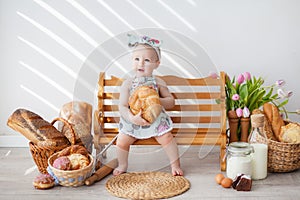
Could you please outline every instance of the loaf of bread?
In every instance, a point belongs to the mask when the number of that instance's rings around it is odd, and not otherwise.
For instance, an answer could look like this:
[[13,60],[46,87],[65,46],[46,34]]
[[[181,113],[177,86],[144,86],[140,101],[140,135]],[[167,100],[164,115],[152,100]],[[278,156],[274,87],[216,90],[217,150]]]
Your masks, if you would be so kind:
[[147,121],[150,123],[153,123],[162,111],[162,105],[161,107],[159,96],[156,90],[148,86],[140,86],[133,92],[129,99],[129,104],[131,112],[135,115],[142,111],[142,117]]
[[[75,133],[75,144],[80,144],[85,146],[91,153],[92,149],[92,140],[93,138],[91,134],[92,120],[92,105],[89,104],[85,102],[81,102],[73,101],[74,102],[70,102],[63,105],[60,111],[59,116],[64,119],[71,124],[73,129]],[[69,140],[70,142],[73,138],[73,134],[67,125],[59,121],[58,125],[58,130],[62,132]]]
[[281,141],[280,140],[279,136],[281,131],[281,127],[285,125],[284,121],[281,116],[279,112],[279,110],[274,104],[270,103],[265,103],[263,106],[263,110],[265,115],[270,123],[271,124],[273,133],[277,141]]
[[281,131],[279,137],[280,142],[293,143],[300,143],[300,125],[296,123],[291,122],[284,126],[282,126]]
[[24,109],[18,109],[12,113],[12,114],[8,119],[7,124],[9,127],[25,136],[28,140],[41,147],[54,147],[68,145],[70,144],[67,138],[52,125],[48,122],[38,115],[28,110]]

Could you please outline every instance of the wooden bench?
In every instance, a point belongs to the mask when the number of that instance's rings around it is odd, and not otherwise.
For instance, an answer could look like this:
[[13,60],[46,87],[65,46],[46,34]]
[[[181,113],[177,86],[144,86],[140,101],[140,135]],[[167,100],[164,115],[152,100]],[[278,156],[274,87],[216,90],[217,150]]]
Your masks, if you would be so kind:
[[[220,72],[219,78],[215,79],[210,77],[191,79],[182,78],[174,76],[159,76],[167,83],[168,87],[175,99],[175,106],[171,109],[166,109],[171,117],[174,125],[172,132],[176,140],[178,145],[220,145],[220,167],[223,172],[227,166],[223,160],[225,152],[227,138],[226,135],[226,117],[225,94],[225,72]],[[94,116],[94,145],[97,156],[107,144],[111,143],[118,133],[118,124],[120,116],[118,110],[119,89],[123,79],[113,76],[108,79],[102,71],[99,76],[98,85],[98,107],[95,111]],[[158,145],[154,138],[138,140],[133,144],[137,145]]]

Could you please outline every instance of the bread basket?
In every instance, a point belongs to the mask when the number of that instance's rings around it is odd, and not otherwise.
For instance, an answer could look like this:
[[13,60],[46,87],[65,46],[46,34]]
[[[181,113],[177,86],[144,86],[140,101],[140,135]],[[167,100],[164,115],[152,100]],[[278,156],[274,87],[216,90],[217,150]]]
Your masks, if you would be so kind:
[[[268,171],[271,172],[290,172],[296,170],[300,168],[300,143],[296,143],[296,144],[292,143],[288,143],[275,141],[270,139],[268,139]],[[257,138],[259,140],[263,140],[262,136]],[[285,121],[285,125],[286,124],[290,123],[287,121]]]
[[61,121],[65,123],[69,128],[74,138],[74,139],[71,140],[69,145],[58,146],[48,147],[41,147],[31,142],[29,142],[30,151],[32,155],[34,161],[37,166],[39,171],[44,174],[47,173],[48,162],[48,158],[53,154],[71,145],[74,145],[75,137],[75,133],[70,123],[66,120],[62,118],[56,118],[51,122],[52,126],[56,121]]
[[49,166],[48,171],[56,180],[60,185],[65,186],[71,186],[75,187],[83,185],[86,178],[90,177],[93,171],[93,166],[94,161],[93,157],[89,154],[89,161],[90,161],[89,165],[81,169],[75,170],[60,170],[52,166],[52,165],[54,161],[57,157],[59,153],[60,152],[57,152],[50,156],[50,158],[48,160],[48,164]]

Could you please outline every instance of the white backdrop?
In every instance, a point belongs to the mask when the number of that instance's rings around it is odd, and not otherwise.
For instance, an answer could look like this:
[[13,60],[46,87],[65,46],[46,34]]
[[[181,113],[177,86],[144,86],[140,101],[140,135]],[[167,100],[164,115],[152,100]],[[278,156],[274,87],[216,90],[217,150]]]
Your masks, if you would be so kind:
[[[63,104],[73,100],[73,95],[78,77],[87,58],[102,44],[114,37],[132,30],[147,28],[167,29],[183,35],[202,47],[217,68],[212,70],[224,70],[230,75],[235,75],[247,71],[256,76],[266,77],[266,85],[271,84],[278,79],[285,79],[287,83],[286,88],[295,92],[287,107],[289,111],[300,108],[298,101],[300,97],[299,81],[300,63],[300,1],[296,0],[155,0],[151,1],[143,0],[50,0],[0,0],[0,89],[1,93],[0,116],[0,146],[27,146],[26,140],[18,133],[7,127],[6,122],[10,114],[16,109],[22,107],[35,112],[50,121],[57,116],[60,108]],[[90,76],[95,77],[105,66],[96,66],[90,72]],[[91,96],[81,96],[80,99],[96,105]],[[96,89],[96,85],[91,78],[89,95]],[[173,67],[172,63],[163,58],[162,65]],[[197,66],[204,76],[207,71],[204,66]],[[291,120],[300,121],[300,116],[290,115]],[[178,66],[174,65],[174,70],[180,70]],[[116,68],[115,72],[120,74],[120,69]]]

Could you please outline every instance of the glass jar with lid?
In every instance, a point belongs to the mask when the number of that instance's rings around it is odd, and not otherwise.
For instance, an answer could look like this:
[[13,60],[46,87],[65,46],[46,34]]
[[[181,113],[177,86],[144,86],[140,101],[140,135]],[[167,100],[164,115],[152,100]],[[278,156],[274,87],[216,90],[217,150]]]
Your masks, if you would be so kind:
[[242,174],[243,174],[251,176],[252,174],[252,160],[251,153],[253,153],[253,148],[249,143],[243,142],[234,142],[229,144],[227,151],[227,156],[226,160],[227,164],[226,171],[227,177],[234,179],[237,175]]

